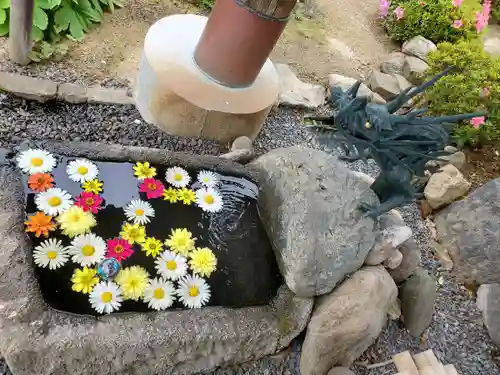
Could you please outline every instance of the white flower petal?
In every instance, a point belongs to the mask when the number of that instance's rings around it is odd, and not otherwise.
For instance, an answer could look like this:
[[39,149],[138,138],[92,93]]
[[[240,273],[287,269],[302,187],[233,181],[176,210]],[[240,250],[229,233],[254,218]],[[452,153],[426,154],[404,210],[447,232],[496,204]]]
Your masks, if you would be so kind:
[[49,239],[44,241],[39,245],[35,249],[33,255],[34,261],[36,265],[43,268],[48,267],[52,270],[60,267],[65,264],[69,260],[69,256],[67,252],[67,248],[62,245],[62,241],[54,239]]
[[223,205],[223,201],[221,195],[217,191],[212,188],[201,188],[196,191],[196,204],[205,211],[210,212],[216,212],[221,210]]
[[46,151],[38,149],[30,149],[20,153],[16,159],[18,167],[26,173],[30,174],[51,172],[54,167],[55,167],[56,163],[54,156]]
[[186,258],[167,250],[162,253],[155,261],[157,270],[160,275],[167,279],[172,280],[177,280],[182,277],[186,275],[187,269],[187,262]]
[[204,186],[209,188],[213,188],[218,184],[219,180],[216,174],[213,172],[205,170],[203,170],[198,173],[198,177],[197,178],[200,183]]
[[167,169],[165,177],[167,182],[172,185],[179,188],[186,187],[190,182],[191,178],[186,170],[182,168],[178,167],[172,167],[168,169]]
[[95,286],[89,296],[89,300],[93,308],[99,313],[104,313],[108,314],[114,311],[119,309],[123,300],[121,289],[118,286],[118,285],[112,282],[102,281]]
[[100,237],[92,233],[76,236],[72,241],[68,251],[72,258],[73,262],[80,264],[82,266],[90,266],[99,262],[104,259],[106,250],[106,242]]
[[204,279],[196,275],[188,275],[179,281],[178,287],[176,291],[180,301],[188,308],[199,308],[206,304],[210,299],[211,294],[209,286]]
[[126,216],[128,221],[132,221],[134,224],[138,224],[142,225],[146,224],[150,222],[150,217],[155,217],[155,212],[151,204],[147,202],[140,200],[133,200],[124,208],[124,212]]
[[163,310],[169,307],[174,303],[175,299],[175,289],[172,282],[166,280],[162,278],[156,278],[151,280],[150,280],[144,292],[144,302],[147,302],[149,307],[156,310]]
[[70,179],[76,182],[82,183],[93,179],[97,177],[98,173],[98,169],[96,165],[88,160],[84,159],[79,159],[72,161],[66,166],[66,171]]
[[57,188],[51,188],[44,192],[38,193],[35,198],[35,202],[37,206],[38,210],[42,211],[46,214],[52,216],[56,216],[70,208],[73,204],[72,198],[70,194],[64,190]]

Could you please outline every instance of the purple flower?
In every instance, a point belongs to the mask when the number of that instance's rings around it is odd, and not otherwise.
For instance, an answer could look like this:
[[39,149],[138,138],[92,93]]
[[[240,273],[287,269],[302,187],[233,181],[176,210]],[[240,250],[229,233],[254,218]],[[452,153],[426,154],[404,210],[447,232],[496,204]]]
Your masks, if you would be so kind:
[[397,7],[394,11],[397,20],[401,20],[404,16],[404,9],[400,7]]
[[463,22],[460,18],[459,20],[455,20],[452,25],[453,28],[457,29],[463,27]]
[[387,17],[390,5],[390,2],[386,0],[380,0],[379,5],[379,14],[380,18],[384,18]]

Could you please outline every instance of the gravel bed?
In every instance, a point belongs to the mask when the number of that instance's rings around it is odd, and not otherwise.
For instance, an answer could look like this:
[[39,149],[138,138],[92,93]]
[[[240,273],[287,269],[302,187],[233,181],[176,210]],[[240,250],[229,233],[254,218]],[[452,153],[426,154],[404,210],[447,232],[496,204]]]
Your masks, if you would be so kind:
[[[444,271],[432,255],[430,248],[426,244],[430,236],[415,205],[409,205],[400,209],[407,223],[413,230],[414,237],[421,247],[423,256],[422,266],[441,281],[432,325],[420,339],[413,339],[398,321],[390,321],[375,344],[366,351],[353,368],[357,375],[393,375],[396,371],[391,365],[368,370],[365,365],[387,361],[393,354],[406,350],[418,352],[431,347],[442,362],[455,364],[461,375],[500,375],[500,370],[497,365],[500,361],[499,352],[489,338],[473,299],[464,288],[456,283],[448,272]],[[86,104],[76,105],[57,104],[45,106],[4,95],[0,95],[0,147],[12,147],[26,139],[40,139],[101,141],[128,145],[157,147],[171,150],[213,155],[225,152],[225,148],[212,141],[170,136],[143,122],[137,110],[131,106],[90,105]],[[276,148],[300,144],[338,154],[338,150],[326,148],[315,133],[300,124],[300,113],[285,109],[281,109],[269,117],[261,133],[254,143],[257,155]],[[298,338],[287,353],[252,362],[236,368],[228,368],[215,370],[212,375],[299,375],[300,344],[303,338]],[[374,176],[379,172],[374,162],[356,162],[348,164],[350,168]],[[11,374],[4,361],[0,361],[0,374]]]

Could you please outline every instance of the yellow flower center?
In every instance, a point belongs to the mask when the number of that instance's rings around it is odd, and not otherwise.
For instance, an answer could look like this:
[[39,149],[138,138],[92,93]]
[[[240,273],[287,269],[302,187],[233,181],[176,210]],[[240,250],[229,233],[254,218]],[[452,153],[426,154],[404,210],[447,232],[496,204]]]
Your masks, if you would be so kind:
[[80,214],[73,214],[70,219],[70,221],[75,222],[79,222],[81,218]]
[[165,293],[163,289],[162,288],[158,288],[156,289],[155,289],[153,294],[155,299],[163,299],[165,295]]
[[203,180],[203,182],[207,183],[211,180],[207,177],[204,177]]
[[213,204],[214,203],[214,199],[212,195],[206,195],[204,198],[205,203],[209,204]]
[[189,293],[188,291],[189,296],[193,297],[197,297],[199,294],[199,290],[196,286],[193,286],[189,287]]
[[77,172],[81,175],[86,175],[88,172],[88,168],[84,166],[80,166],[79,168],[78,166]]
[[143,216],[144,214],[144,210],[142,209],[137,209],[135,212],[136,216]]
[[94,199],[92,198],[87,198],[85,201],[86,205],[89,206],[93,206],[94,204]]
[[60,197],[54,196],[55,197],[51,197],[48,201],[49,205],[53,207],[56,207],[60,205],[62,201]]
[[138,235],[138,230],[136,229],[130,229],[129,234],[130,237],[133,238],[137,237]]
[[38,167],[42,166],[43,162],[43,159],[36,157],[34,158],[32,158],[31,161],[32,166],[37,167]]
[[150,243],[152,244],[149,244],[149,249],[153,250],[156,249],[156,245],[154,243]]
[[104,303],[110,303],[112,300],[112,296],[113,296],[111,292],[103,292],[101,296],[101,301]]
[[174,178],[175,181],[182,181],[183,176],[181,176],[183,175],[179,173],[175,173]]
[[129,287],[132,288],[132,289],[137,287],[138,285],[138,281],[135,279],[133,279],[129,281]]
[[82,247],[82,254],[85,256],[92,256],[95,252],[95,248],[91,245],[86,245]]
[[116,245],[114,249],[114,252],[118,254],[122,253],[124,251],[124,247],[121,245]]
[[47,253],[47,257],[49,260],[53,260],[56,259],[57,255],[58,254],[54,251],[50,251],[48,252]]
[[156,183],[151,183],[147,185],[150,190],[156,190],[157,186],[156,187]]
[[166,265],[167,269],[171,271],[176,270],[177,266],[176,262],[173,260],[166,262]]

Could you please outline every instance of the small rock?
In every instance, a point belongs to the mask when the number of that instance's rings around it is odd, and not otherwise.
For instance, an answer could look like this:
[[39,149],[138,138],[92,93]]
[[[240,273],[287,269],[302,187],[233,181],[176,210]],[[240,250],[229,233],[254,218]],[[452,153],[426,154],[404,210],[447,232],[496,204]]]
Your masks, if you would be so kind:
[[253,149],[239,149],[231,152],[220,155],[219,157],[224,159],[233,161],[239,163],[244,164],[254,159],[255,155]]
[[402,260],[400,265],[394,269],[390,269],[389,272],[395,282],[399,284],[411,276],[419,266],[421,259],[421,253],[420,249],[418,245],[413,238],[410,238],[401,245],[398,249],[402,256]]
[[427,57],[428,53],[437,50],[437,46],[431,41],[421,36],[417,36],[405,42],[402,47],[402,52],[408,55],[416,57],[424,61],[427,61]]
[[403,255],[400,251],[396,249],[391,254],[383,263],[383,265],[387,268],[391,269],[395,269],[401,265],[403,259]]
[[352,371],[345,367],[334,367],[329,371],[327,375],[355,375]]
[[397,289],[391,277],[382,266],[376,267],[365,267],[355,273],[329,294],[318,298],[313,314],[308,326],[300,361],[300,375],[325,375],[334,365],[350,366],[369,346],[375,342],[387,320],[387,315],[397,298]]
[[436,173],[432,175],[424,190],[425,197],[433,209],[437,209],[446,205],[465,195],[468,191],[471,185],[454,165],[448,164],[442,168]]
[[231,146],[231,151],[242,150],[251,150],[252,148],[252,141],[249,137],[243,136],[241,136],[236,138],[233,142]]
[[406,56],[405,61],[403,67],[403,76],[413,84],[417,85],[421,83],[422,79],[421,75],[429,68],[428,64],[424,61],[416,57],[410,56]]
[[456,147],[449,145],[444,148],[445,153],[446,152],[452,154],[458,151],[459,151]]
[[425,270],[417,269],[415,273],[404,283],[399,292],[401,303],[402,314],[404,319],[404,324],[412,336],[417,337],[421,336],[432,321],[432,317],[434,312],[434,305],[437,293],[437,286],[436,282]]
[[446,247],[435,241],[430,241],[430,245],[436,258],[438,259],[442,267],[446,270],[451,271],[453,268],[453,262]]
[[377,93],[373,93],[372,102],[378,104],[385,104],[388,102]]
[[425,199],[421,199],[416,201],[416,204],[420,212],[422,218],[426,218],[431,214],[433,209],[432,208],[428,201]]
[[375,180],[374,178],[362,172],[354,171],[352,171],[353,174],[361,180],[365,182],[368,186],[372,184]]
[[330,49],[333,53],[338,54],[345,58],[349,60],[351,60],[355,59],[355,54],[351,48],[343,42],[337,39],[331,38],[327,41],[329,42]]
[[391,99],[402,91],[399,88],[397,79],[393,76],[388,74],[383,73],[377,70],[372,70],[368,78],[369,85],[370,89],[379,94],[385,99]]
[[279,76],[280,88],[279,100],[281,105],[293,107],[298,107],[310,109],[314,109],[325,103],[325,90],[322,86],[305,83],[298,79],[294,73],[287,64],[274,64]]
[[453,262],[454,270],[461,278],[481,284],[487,284],[500,283],[500,228],[500,179],[495,179],[485,184],[471,193],[464,199],[445,208],[435,215],[434,221],[436,225],[439,243],[447,249]]
[[466,163],[466,155],[462,151],[458,151],[449,155],[445,155],[439,156],[439,160],[432,160],[426,163],[426,167],[434,168],[437,167],[442,167],[448,164],[455,166],[459,170],[463,169]]
[[136,119],[132,122],[134,122],[134,124],[139,125],[141,124],[141,120],[140,119]]
[[68,83],[63,83],[59,85],[57,95],[58,99],[71,103],[83,103],[87,101],[87,91],[85,87],[80,85]]
[[400,92],[405,90],[413,86],[404,76],[398,74],[394,74],[393,77],[396,79],[398,87],[400,91]]
[[484,50],[489,54],[493,56],[499,56],[500,54],[500,38],[486,38],[484,42]]
[[403,75],[403,67],[405,58],[405,54],[401,52],[393,52],[388,55],[386,59],[382,62],[381,67],[381,71],[387,74],[394,74]]
[[43,103],[55,99],[57,94],[58,84],[52,81],[30,77],[18,74],[4,72],[0,72],[0,90],[8,92],[16,96],[30,100],[34,100]]
[[107,88],[99,86],[95,86],[87,88],[87,99],[89,103],[108,104],[125,105],[129,105],[134,104],[133,99],[127,95],[127,90],[125,89]]
[[[337,74],[329,74],[329,85],[330,89],[334,87],[339,87],[345,91],[352,87],[356,82],[357,80],[353,78],[347,77]],[[357,93],[357,97],[367,96],[371,99],[373,98],[373,92],[363,83],[362,83]]]
[[500,346],[500,284],[484,284],[479,287],[477,294],[477,304],[478,308],[482,313],[484,322],[487,328],[489,334],[493,342],[498,346]]

